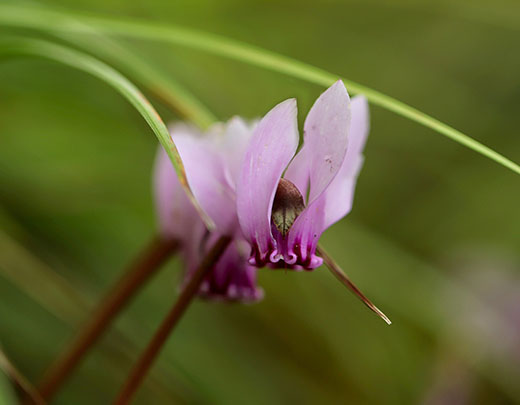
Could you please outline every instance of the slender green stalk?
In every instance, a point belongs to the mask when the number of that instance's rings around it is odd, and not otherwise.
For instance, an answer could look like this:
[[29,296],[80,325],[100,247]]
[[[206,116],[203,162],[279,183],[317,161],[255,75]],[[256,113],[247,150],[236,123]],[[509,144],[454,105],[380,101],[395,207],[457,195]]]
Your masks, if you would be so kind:
[[80,70],[90,74],[109,84],[128,100],[136,109],[146,121],[155,134],[171,160],[181,183],[185,190],[188,197],[199,213],[209,230],[214,229],[214,223],[198,204],[189,187],[182,162],[176,147],[164,123],[154,108],[139,90],[128,80],[118,72],[109,66],[93,57],[63,46],[46,41],[26,38],[12,38],[0,41],[0,56],[24,55],[40,57],[58,62]]
[[[176,111],[184,118],[194,123],[202,129],[206,129],[217,120],[214,114],[203,104],[187,90],[170,76],[144,59],[138,57],[128,49],[108,36],[101,34],[92,27],[89,35],[79,35],[73,36],[60,32],[54,33],[56,37],[105,59],[123,71],[132,78],[138,81],[144,88],[167,104],[171,109]],[[88,29],[86,25],[79,22],[77,23]]]
[[[285,56],[227,38],[184,28],[134,20],[107,18],[53,10],[46,8],[25,7],[14,5],[0,5],[0,23],[9,26],[39,29],[51,32],[65,32],[88,33],[88,29],[76,23],[80,21],[103,32],[128,37],[162,41],[214,54],[268,69],[323,86],[329,86],[341,76]],[[398,100],[372,89],[347,79],[342,78],[350,92],[364,94],[370,102],[427,127],[479,153],[520,175],[520,166],[507,158],[463,133],[436,119]]]

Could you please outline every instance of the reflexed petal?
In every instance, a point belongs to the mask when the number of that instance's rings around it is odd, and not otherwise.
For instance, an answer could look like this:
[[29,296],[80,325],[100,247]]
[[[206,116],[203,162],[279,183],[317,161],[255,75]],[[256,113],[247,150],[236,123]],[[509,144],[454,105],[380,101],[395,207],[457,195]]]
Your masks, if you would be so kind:
[[303,258],[312,261],[319,238],[324,230],[350,212],[352,204],[356,179],[363,162],[362,152],[367,138],[369,126],[368,104],[365,98],[358,96],[353,99],[351,104],[352,112],[352,120],[349,135],[349,148],[339,172],[327,188],[315,201],[311,202],[301,215],[295,221],[289,233],[288,246],[297,246],[302,250],[301,254]]
[[173,131],[172,137],[177,147],[185,168],[187,179],[190,187],[195,197],[202,208],[206,213],[215,223],[219,232],[224,233],[230,233],[236,221],[232,191],[228,187],[224,177],[224,169],[222,160],[220,155],[210,140],[203,137],[198,137],[186,133]]
[[353,98],[351,105],[352,115],[349,137],[349,145],[344,162],[338,174],[325,192],[326,196],[324,230],[348,214],[352,207],[356,182],[358,175],[363,163],[363,150],[368,136],[369,128],[369,113],[367,100],[363,96],[358,96]]
[[342,81],[337,81],[318,98],[307,116],[304,126],[304,146],[310,177],[309,204],[319,197],[336,175],[340,168],[346,154],[350,121],[350,102],[348,94]]
[[[172,126],[173,136],[184,164],[189,184],[202,207],[215,221],[220,232],[209,233],[182,189],[168,157],[161,148],[158,152],[155,176],[155,191],[161,229],[162,234],[182,239],[181,255],[185,265],[185,282],[187,282],[213,244],[224,232],[229,235],[234,235],[234,239],[207,275],[200,288],[199,295],[211,299],[250,302],[260,300],[263,296],[263,290],[256,285],[256,269],[247,262],[250,246],[242,237],[239,230],[234,200],[233,189],[225,179],[231,171],[223,166],[236,153],[244,153],[249,136],[243,131],[252,132],[243,121],[236,119],[228,125],[221,124],[215,125],[204,135],[192,127],[184,125]],[[172,209],[177,215],[171,215]],[[232,132],[227,134],[230,126]],[[244,140],[238,137],[245,136]]]
[[159,230],[162,235],[179,239],[183,239],[186,234],[186,229],[190,229],[196,221],[201,222],[197,213],[190,201],[188,199],[183,188],[182,188],[172,164],[169,158],[163,148],[159,146],[156,156],[154,172],[154,194]]
[[254,128],[256,124],[251,125],[249,124],[239,117],[233,117],[228,123],[222,138],[221,149],[226,166],[226,176],[229,183],[232,188],[235,189],[243,162],[244,157],[250,139],[253,133]]
[[294,154],[298,144],[297,113],[296,102],[293,98],[277,105],[259,122],[248,144],[237,186],[237,212],[241,227],[245,236],[261,256],[265,256],[274,243],[270,227],[271,210],[276,189],[282,174]]

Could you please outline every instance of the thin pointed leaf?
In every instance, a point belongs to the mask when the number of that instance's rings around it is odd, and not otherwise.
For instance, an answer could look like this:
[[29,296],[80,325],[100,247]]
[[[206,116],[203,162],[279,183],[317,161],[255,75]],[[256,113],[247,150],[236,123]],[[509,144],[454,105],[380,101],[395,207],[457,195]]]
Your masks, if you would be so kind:
[[202,129],[206,129],[217,120],[213,113],[186,89],[167,74],[145,60],[140,58],[124,46],[96,30],[78,21],[77,24],[88,30],[89,34],[72,36],[61,32],[54,33],[56,37],[101,57],[119,67],[130,76],[139,82],[152,93],[173,109],[177,111],[186,119],[193,122]]
[[63,46],[54,44],[50,42],[41,40],[14,37],[0,42],[0,55],[23,55],[40,57],[58,62],[76,68],[92,75],[112,86],[132,104],[146,121],[167,153],[174,166],[180,181],[191,201],[200,214],[208,229],[214,229],[214,223],[199,206],[189,187],[181,158],[164,123],[154,108],[139,90],[129,81],[114,69],[93,57]]
[[393,324],[392,323],[389,318],[366,297],[361,291],[350,279],[344,272],[341,268],[329,254],[319,245],[316,252],[323,258],[324,262],[329,269],[337,279],[349,289],[371,310],[382,319],[389,325]]
[[[14,5],[0,5],[0,22],[8,26],[31,28],[54,32],[75,32],[88,33],[88,29],[77,24],[80,21],[103,32],[128,37],[163,41],[190,48],[197,49],[292,76],[309,82],[328,87],[336,81],[339,76],[319,68],[267,50],[220,36],[170,25],[164,25],[136,20],[107,18],[96,16],[88,16],[67,12],[61,12],[46,8],[22,7]],[[450,126],[398,100],[377,91],[344,78],[342,79],[350,92],[363,94],[370,102],[427,127],[463,145],[513,171],[520,175],[520,166],[497,152]]]

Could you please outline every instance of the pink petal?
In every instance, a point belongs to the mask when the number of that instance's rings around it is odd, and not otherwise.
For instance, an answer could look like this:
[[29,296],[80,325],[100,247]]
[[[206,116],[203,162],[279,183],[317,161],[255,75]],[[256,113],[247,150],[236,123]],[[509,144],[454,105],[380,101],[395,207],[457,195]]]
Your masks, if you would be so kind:
[[154,194],[159,230],[163,236],[171,237],[182,240],[186,234],[185,230],[191,228],[194,223],[201,222],[195,209],[185,194],[185,192],[180,183],[170,160],[163,148],[159,146],[156,156],[153,179],[154,187]]
[[298,144],[297,113],[297,107],[294,98],[281,103],[275,107],[260,121],[251,138],[246,151],[237,186],[237,213],[242,230],[246,238],[261,255],[265,256],[274,243],[271,231],[270,220],[273,201],[277,186],[283,172],[294,154]]
[[210,138],[189,132],[173,130],[172,136],[184,165],[189,185],[195,197],[206,214],[215,222],[217,230],[224,234],[231,233],[236,223],[234,206],[233,193],[226,182],[223,163],[221,156]]
[[342,81],[337,81],[318,98],[307,116],[304,126],[304,150],[308,167],[310,185],[309,198],[309,204],[320,196],[336,175],[340,168],[345,157],[347,146],[347,139],[350,122],[350,99]]
[[349,147],[344,160],[338,173],[326,189],[318,198],[311,202],[295,221],[289,233],[288,246],[297,246],[303,251],[295,253],[310,262],[311,266],[320,264],[314,254],[319,238],[323,231],[349,213],[352,207],[356,179],[363,162],[362,152],[368,135],[369,123],[368,105],[366,99],[360,96],[354,97],[351,104],[352,116],[349,133]]
[[236,189],[236,184],[238,180],[249,141],[257,124],[249,124],[239,117],[233,117],[227,124],[222,135],[221,148],[226,167],[226,176],[230,185],[234,189]]
[[[263,295],[263,290],[256,285],[256,274],[258,269],[248,264],[247,259],[249,252],[249,245],[244,239],[235,239],[227,248],[219,260],[213,267],[205,279],[199,291],[199,295],[210,299],[231,301],[248,302],[253,302],[262,299]],[[210,236],[211,241],[208,241],[208,247],[218,238]]]
[[324,230],[345,216],[350,212],[352,207],[356,182],[358,175],[363,163],[363,150],[368,136],[369,128],[369,112],[367,100],[362,96],[353,97],[351,105],[352,119],[350,127],[349,140],[349,145],[346,156],[340,171],[325,192],[326,197]]

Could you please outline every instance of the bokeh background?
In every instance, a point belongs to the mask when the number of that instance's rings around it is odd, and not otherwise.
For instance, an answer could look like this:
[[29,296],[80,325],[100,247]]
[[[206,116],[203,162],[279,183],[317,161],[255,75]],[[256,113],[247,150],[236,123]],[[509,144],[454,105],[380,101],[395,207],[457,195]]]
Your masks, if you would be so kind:
[[[507,404],[520,402],[520,185],[517,175],[432,131],[374,106],[369,139],[352,214],[324,234],[323,244],[364,291],[395,322],[388,328],[324,269],[309,273],[261,270],[258,277],[266,298],[256,305],[230,305],[197,301],[188,311],[138,395],[136,403],[170,404]],[[103,293],[156,232],[151,189],[151,173],[157,140],[138,113],[105,83],[67,67],[37,59],[13,59],[0,62],[0,339],[3,350],[28,378],[35,382]],[[520,4],[517,0],[383,1],[255,1],[221,0],[204,1],[52,0],[40,4],[117,18],[126,16],[195,28],[248,42],[310,63],[396,97],[465,132],[518,162],[520,158]],[[256,118],[285,98],[298,97],[301,121],[322,88],[292,78],[211,55],[154,42],[118,40],[139,58],[156,66],[189,89],[222,120],[236,114]],[[180,277],[180,262],[173,259],[130,305],[53,402],[57,404],[108,404],[117,392],[130,367],[175,298]],[[150,99],[167,121],[180,118],[151,94]],[[8,403],[9,385],[0,379],[0,390]],[[13,31],[1,27],[0,36]],[[42,37],[38,31],[23,34]]]

